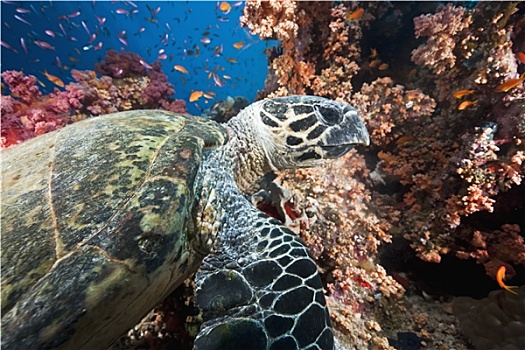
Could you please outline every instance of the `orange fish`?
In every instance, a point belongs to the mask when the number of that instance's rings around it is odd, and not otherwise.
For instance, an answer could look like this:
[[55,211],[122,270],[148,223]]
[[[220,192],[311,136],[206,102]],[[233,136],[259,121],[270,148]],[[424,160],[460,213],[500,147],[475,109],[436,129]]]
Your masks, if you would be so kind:
[[364,13],[365,12],[363,8],[358,8],[358,9],[354,11],[346,16],[346,19],[350,21],[351,20],[357,20],[361,19]]
[[174,65],[173,69],[185,74],[189,74],[189,73],[186,68],[181,65]]
[[226,14],[231,10],[231,6],[228,2],[224,1],[220,3],[219,8],[220,10]]
[[476,104],[478,102],[476,101],[471,101],[467,100],[460,103],[457,109],[460,110],[464,110],[469,107]]
[[396,145],[400,146],[412,141],[415,140],[414,136],[405,135],[400,137],[395,141]]
[[45,71],[41,73],[44,74],[47,79],[54,84],[62,88],[66,87],[65,86],[64,82],[58,77],[54,75],[48,73],[46,69]]
[[462,89],[464,90],[460,90],[453,93],[453,97],[457,98],[458,99],[463,97],[474,93],[474,90],[472,89]]
[[523,52],[517,52],[516,55],[517,59],[523,64],[525,64],[525,53]]
[[238,62],[237,59],[233,58],[234,57],[228,57],[230,58],[226,58],[226,61],[230,62],[228,63],[236,64]]
[[193,91],[190,96],[189,98],[189,102],[194,102],[198,100],[199,98],[203,96],[203,91]]
[[525,78],[525,73],[524,73],[518,78],[510,79],[496,87],[496,91],[501,92],[506,92],[518,86]]
[[379,64],[380,66],[381,60],[379,59],[374,59],[374,60],[370,62],[369,66],[370,68],[374,68],[378,66]]
[[518,293],[512,289],[519,288],[515,286],[510,286],[506,285],[503,281],[505,278],[506,267],[502,265],[499,268],[497,271],[496,275],[496,279],[500,287],[512,293],[517,295]]
[[377,49],[373,48],[370,48],[371,52],[370,56],[368,57],[372,58],[375,58],[377,55]]
[[382,71],[385,70],[389,69],[387,68],[389,67],[387,63],[381,63],[383,64],[379,65],[378,69]]
[[240,49],[244,46],[244,42],[242,41],[241,41],[234,43],[233,46],[235,49]]

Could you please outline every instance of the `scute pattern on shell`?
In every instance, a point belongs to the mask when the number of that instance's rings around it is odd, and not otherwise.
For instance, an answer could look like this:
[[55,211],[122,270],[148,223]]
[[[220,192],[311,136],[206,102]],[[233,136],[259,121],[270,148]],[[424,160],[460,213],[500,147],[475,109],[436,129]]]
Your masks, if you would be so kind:
[[[2,346],[14,345],[31,348],[65,346],[76,339],[91,339],[83,346],[92,347],[108,342],[103,339],[94,339],[89,335],[108,333],[97,331],[111,324],[112,333],[123,333],[129,326],[129,320],[140,319],[135,310],[151,308],[197,267],[190,252],[189,231],[194,194],[193,185],[203,150],[217,147],[225,143],[227,136],[226,130],[214,122],[161,111],[130,111],[85,120],[4,151],[2,155]],[[37,336],[27,329],[42,329]],[[112,302],[98,303],[101,298]]]

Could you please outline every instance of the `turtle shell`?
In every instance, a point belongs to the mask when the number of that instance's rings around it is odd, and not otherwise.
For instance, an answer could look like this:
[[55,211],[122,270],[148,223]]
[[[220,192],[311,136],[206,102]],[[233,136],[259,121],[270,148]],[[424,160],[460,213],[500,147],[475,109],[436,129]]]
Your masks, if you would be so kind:
[[138,110],[111,114],[82,121],[2,151],[1,289],[2,317],[2,348],[103,348],[132,326],[199,266],[191,247],[192,224],[191,212],[195,200],[193,186],[203,151],[220,146],[227,140],[227,130],[212,121],[157,110]]

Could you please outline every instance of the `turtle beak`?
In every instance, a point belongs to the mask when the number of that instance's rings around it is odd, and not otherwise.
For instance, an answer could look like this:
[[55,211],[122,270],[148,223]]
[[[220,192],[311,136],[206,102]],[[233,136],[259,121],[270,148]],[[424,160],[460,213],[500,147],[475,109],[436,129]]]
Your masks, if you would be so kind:
[[344,119],[339,125],[332,127],[322,147],[326,157],[329,158],[337,158],[345,154],[355,146],[361,144],[367,146],[370,144],[370,140],[368,132],[365,126],[359,117],[356,109],[351,106],[347,105],[343,107]]

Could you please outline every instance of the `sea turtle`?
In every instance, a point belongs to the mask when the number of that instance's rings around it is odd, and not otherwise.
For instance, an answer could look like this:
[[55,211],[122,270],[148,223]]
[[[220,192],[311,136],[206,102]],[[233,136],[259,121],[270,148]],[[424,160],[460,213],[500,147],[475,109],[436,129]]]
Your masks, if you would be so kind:
[[209,120],[157,110],[139,110],[116,113],[85,120],[2,151],[1,285],[2,291],[2,349],[105,349],[196,270],[196,304],[204,311],[204,322],[194,344],[195,349],[291,349],[296,348],[331,349],[334,341],[318,271],[303,242],[289,230],[251,205],[242,192],[267,172],[278,169],[316,166],[326,159],[342,156],[356,144],[369,144],[368,134],[355,109],[324,98],[311,96],[291,96],[258,101],[250,105],[223,126]]

